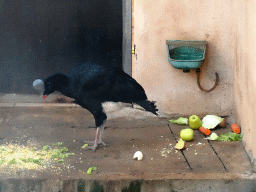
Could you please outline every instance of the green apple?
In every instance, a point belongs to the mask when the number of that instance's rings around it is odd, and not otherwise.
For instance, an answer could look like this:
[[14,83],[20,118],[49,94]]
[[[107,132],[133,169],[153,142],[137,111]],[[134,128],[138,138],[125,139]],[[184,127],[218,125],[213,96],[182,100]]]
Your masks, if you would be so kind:
[[189,117],[189,124],[190,128],[195,129],[199,129],[202,125],[202,123],[200,119],[197,115],[193,115]]
[[194,139],[194,131],[190,128],[184,128],[186,129],[182,129],[180,132],[180,138],[185,141],[190,141]]

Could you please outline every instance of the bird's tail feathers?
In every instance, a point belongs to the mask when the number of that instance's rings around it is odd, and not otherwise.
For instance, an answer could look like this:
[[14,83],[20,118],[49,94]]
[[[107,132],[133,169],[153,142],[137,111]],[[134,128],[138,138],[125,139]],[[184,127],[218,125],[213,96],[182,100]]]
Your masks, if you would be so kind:
[[140,101],[136,102],[136,103],[145,109],[145,110],[150,112],[156,115],[158,115],[156,112],[159,110],[157,109],[155,103],[157,102],[153,101],[144,100]]

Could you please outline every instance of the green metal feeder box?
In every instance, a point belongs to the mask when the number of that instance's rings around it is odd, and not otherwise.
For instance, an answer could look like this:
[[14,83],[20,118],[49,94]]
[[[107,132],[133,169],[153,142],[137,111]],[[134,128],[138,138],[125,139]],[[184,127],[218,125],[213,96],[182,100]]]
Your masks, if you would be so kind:
[[192,69],[195,69],[200,68],[205,58],[205,54],[207,42],[205,41],[193,41],[173,40],[168,40],[166,41],[168,52],[168,60],[172,65],[174,67],[178,69],[183,69],[183,72],[189,72],[191,68]]

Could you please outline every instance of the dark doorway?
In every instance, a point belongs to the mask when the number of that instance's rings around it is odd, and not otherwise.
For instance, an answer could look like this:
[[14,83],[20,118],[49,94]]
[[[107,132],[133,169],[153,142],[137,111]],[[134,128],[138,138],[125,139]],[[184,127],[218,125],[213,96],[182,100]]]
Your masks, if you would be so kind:
[[32,88],[33,81],[37,78],[44,78],[54,73],[59,72],[66,73],[75,66],[87,61],[91,61],[98,62],[104,65],[114,66],[122,68],[122,39],[123,33],[122,0],[24,0],[20,1],[8,0],[3,0],[0,4],[0,82],[0,93],[18,93],[33,94],[37,92]]

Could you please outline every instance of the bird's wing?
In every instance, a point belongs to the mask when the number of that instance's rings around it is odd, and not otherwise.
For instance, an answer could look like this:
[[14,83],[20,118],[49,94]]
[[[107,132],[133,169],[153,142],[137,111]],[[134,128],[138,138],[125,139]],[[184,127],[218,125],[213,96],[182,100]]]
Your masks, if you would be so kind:
[[131,103],[135,101],[147,99],[145,92],[141,85],[138,83],[131,77],[120,69],[116,68],[110,68],[102,66],[95,65],[91,66],[84,65],[72,73],[71,72],[70,78],[72,81],[73,90],[81,95],[86,94],[90,95],[91,98],[102,101],[127,102]]

